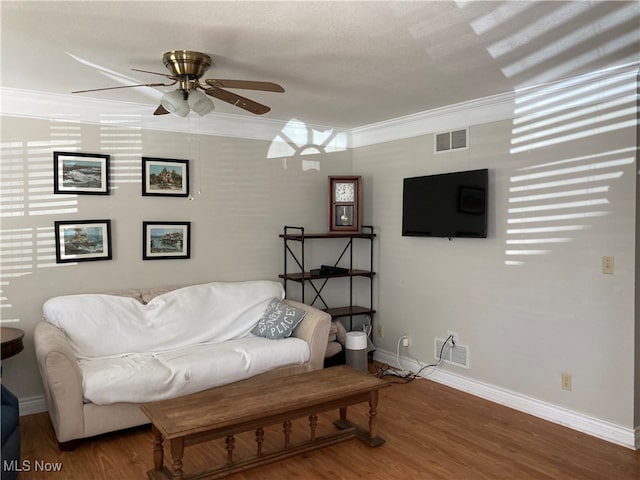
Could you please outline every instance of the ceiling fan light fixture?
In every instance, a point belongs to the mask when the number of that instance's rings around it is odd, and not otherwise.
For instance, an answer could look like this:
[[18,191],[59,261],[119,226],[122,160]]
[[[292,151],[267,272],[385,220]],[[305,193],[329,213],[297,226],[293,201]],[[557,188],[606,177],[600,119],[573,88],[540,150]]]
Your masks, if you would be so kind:
[[182,89],[178,89],[171,92],[166,93],[161,100],[161,105],[169,112],[177,115],[182,117],[186,117],[189,113],[190,109],[189,105],[187,101],[184,97],[184,92]]
[[198,90],[193,90],[189,92],[187,101],[189,106],[193,111],[202,116],[213,111],[214,109],[214,105],[212,101],[205,94]]
[[257,115],[261,115],[271,111],[269,107],[224,89],[233,88],[255,90],[269,92],[285,92],[284,88],[272,82],[225,79],[206,79],[200,83],[200,78],[213,64],[210,56],[203,53],[187,50],[172,50],[164,54],[163,62],[171,74],[161,73],[133,68],[134,71],[163,76],[173,81],[172,83],[151,83],[128,85],[76,91],[71,93],[81,93],[135,87],[170,87],[178,84],[179,88],[162,96],[161,103],[153,112],[153,116],[164,115],[172,113],[181,117],[187,117],[191,110],[202,116],[211,112],[215,109],[213,101],[208,96],[214,97],[219,100]]

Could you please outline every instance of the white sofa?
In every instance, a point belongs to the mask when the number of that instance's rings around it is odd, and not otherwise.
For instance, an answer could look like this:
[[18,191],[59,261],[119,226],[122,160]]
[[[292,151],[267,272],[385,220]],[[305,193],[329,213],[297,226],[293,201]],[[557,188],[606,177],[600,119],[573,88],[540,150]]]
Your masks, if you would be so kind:
[[[178,288],[142,289],[100,294],[61,296],[48,300],[43,307],[44,317],[34,331],[35,349],[52,423],[61,449],[73,449],[78,439],[148,423],[138,406],[142,403],[180,396],[259,375],[289,375],[322,368],[328,341],[331,318],[327,313],[310,306],[284,299],[284,292],[281,283],[270,281],[215,282]],[[305,315],[296,325],[290,320]],[[294,326],[292,332],[279,332]]]

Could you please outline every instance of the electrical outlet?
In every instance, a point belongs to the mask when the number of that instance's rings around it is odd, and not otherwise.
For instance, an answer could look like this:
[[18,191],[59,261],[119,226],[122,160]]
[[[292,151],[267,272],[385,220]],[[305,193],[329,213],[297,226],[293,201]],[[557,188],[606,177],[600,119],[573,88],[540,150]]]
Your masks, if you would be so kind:
[[409,334],[407,333],[405,333],[402,338],[402,346],[407,347],[409,347],[410,342],[409,341]]
[[376,327],[376,336],[380,338],[383,338],[383,328],[382,324],[377,324]]
[[448,331],[448,336],[451,336],[453,341],[452,343],[455,345],[459,343],[459,336],[457,332],[452,331]]
[[605,274],[613,274],[614,272],[614,257],[612,256],[603,256],[602,259],[602,273]]
[[568,373],[561,373],[561,388],[564,390],[571,391],[572,389],[572,375]]

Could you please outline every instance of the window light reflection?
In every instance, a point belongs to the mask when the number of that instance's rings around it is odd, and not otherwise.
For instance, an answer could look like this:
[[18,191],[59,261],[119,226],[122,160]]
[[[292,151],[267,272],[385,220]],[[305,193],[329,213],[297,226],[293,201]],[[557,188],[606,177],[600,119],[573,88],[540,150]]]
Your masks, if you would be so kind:
[[[303,122],[296,119],[291,119],[285,126],[274,138],[268,150],[267,158],[282,158],[284,168],[288,168],[286,161],[288,157],[295,157],[329,153],[347,150],[348,145],[347,134],[332,128],[322,130],[308,126]],[[302,170],[320,170],[320,162],[313,160],[302,160]]]

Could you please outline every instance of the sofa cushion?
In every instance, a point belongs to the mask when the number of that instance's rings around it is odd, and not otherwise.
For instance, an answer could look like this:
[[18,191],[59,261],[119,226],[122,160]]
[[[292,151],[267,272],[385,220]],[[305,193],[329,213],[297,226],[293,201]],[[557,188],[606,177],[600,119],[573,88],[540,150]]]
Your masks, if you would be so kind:
[[91,294],[71,295],[52,298],[45,303],[43,308],[45,319],[63,330],[78,357],[96,357],[144,352],[159,352],[205,342],[218,343],[249,335],[272,298],[284,298],[283,285],[274,281],[248,281],[243,282],[215,282],[181,288],[157,296],[144,305],[134,298],[109,295]]
[[306,315],[306,311],[284,303],[278,298],[273,298],[267,307],[262,316],[251,332],[255,335],[272,339],[280,339],[289,337],[295,328]]
[[83,392],[85,401],[101,405],[124,402],[131,403],[140,403],[161,400],[185,395],[248,378],[283,366],[303,364],[309,360],[309,345],[303,340],[294,337],[275,341],[250,335],[246,337],[218,344],[204,343],[155,354],[139,353],[99,358],[80,359],[79,363],[83,379]]

